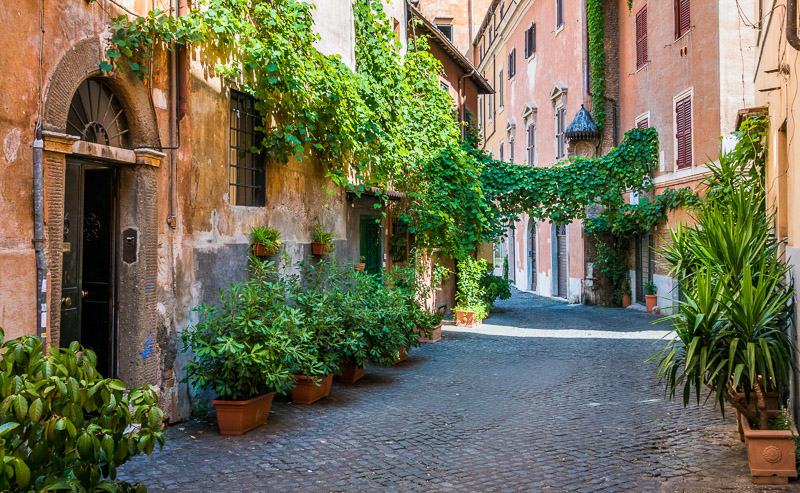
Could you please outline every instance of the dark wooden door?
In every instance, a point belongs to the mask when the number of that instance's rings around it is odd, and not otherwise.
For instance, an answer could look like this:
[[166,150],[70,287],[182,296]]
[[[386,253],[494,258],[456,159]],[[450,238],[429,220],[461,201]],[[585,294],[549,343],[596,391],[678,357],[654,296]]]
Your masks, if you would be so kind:
[[535,223],[532,219],[531,222],[529,239],[528,262],[528,268],[529,290],[534,291],[537,289],[538,268],[536,263],[537,251],[537,232]]
[[645,300],[644,284],[653,281],[654,254],[653,247],[653,234],[646,233],[639,236],[636,241],[636,303],[643,303]]
[[360,256],[364,257],[365,267],[365,272],[372,274],[379,274],[381,270],[380,226],[377,216],[361,216],[360,221]]
[[556,225],[557,249],[557,267],[558,297],[565,298],[567,297],[568,276],[568,263],[567,240],[566,225]]
[[116,214],[115,200],[116,192],[116,177],[114,169],[79,162],[67,161],[65,188],[62,284],[61,326],[60,343],[64,348],[74,340],[97,353],[97,369],[104,376],[114,376],[114,317],[113,313],[114,285],[114,237]]

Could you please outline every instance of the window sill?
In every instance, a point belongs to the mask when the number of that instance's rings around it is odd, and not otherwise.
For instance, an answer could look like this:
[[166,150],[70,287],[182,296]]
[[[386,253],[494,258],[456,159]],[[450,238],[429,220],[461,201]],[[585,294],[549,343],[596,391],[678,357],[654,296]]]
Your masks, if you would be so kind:
[[637,74],[643,70],[648,67],[649,63],[649,61],[647,62],[636,70],[635,73],[636,74]]
[[689,30],[688,30],[683,34],[674,40],[673,44],[674,44],[681,40],[691,33],[692,31],[691,27]]
[[561,25],[556,28],[554,36],[556,36],[561,32],[564,30],[565,24],[566,23],[562,23]]
[[504,106],[500,106],[498,109],[497,114],[498,115],[502,114],[504,110]]

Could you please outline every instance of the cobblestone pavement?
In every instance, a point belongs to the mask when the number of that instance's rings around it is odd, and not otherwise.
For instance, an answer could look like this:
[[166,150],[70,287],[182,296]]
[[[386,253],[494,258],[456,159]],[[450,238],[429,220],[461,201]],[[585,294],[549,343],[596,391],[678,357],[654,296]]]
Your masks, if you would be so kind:
[[[170,428],[167,433],[169,440],[163,451],[131,462],[119,470],[122,478],[144,482],[153,491],[300,492],[363,491],[458,491],[481,492],[532,491],[652,491],[656,492],[767,491],[750,485],[745,448],[736,435],[733,416],[722,419],[710,404],[701,408],[666,402],[653,374],[655,365],[643,363],[661,343],[638,337],[641,332],[665,328],[649,324],[655,318],[637,311],[569,305],[517,292],[511,299],[500,303],[481,329],[494,335],[446,331],[442,342],[413,349],[407,361],[388,369],[369,368],[366,376],[353,386],[335,382],[330,397],[311,406],[293,406],[287,398],[276,398],[267,424],[241,437],[221,437],[213,425],[191,422]],[[797,491],[795,484],[775,489]]]

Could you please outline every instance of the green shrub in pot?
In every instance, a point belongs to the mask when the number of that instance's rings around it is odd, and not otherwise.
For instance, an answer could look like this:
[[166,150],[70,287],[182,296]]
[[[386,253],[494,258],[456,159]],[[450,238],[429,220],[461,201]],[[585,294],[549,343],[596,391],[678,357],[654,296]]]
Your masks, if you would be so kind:
[[0,467],[0,491],[97,491],[144,492],[147,488],[115,480],[117,468],[136,455],[151,453],[156,445],[163,446],[164,440],[161,429],[163,413],[157,406],[157,396],[149,386],[132,389],[128,392],[121,381],[103,377],[95,370],[96,356],[92,351],[81,347],[74,341],[68,349],[51,347],[46,355],[38,338],[28,336],[3,342],[3,332],[0,328],[0,445],[0,459],[4,467]]

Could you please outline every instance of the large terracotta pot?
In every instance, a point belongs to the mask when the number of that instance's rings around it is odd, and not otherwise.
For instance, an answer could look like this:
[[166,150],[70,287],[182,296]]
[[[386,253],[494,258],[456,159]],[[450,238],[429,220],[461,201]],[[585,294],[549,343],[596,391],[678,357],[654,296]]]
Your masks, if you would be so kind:
[[798,477],[795,462],[795,438],[798,434],[797,430],[793,425],[791,430],[752,430],[746,417],[739,415],[739,421],[744,433],[753,484],[788,484],[788,478]]
[[317,242],[312,242],[312,255],[326,255],[331,253],[333,246],[329,244]]
[[400,347],[399,349],[398,347],[398,354],[397,359],[394,360],[393,365],[395,365],[399,363],[407,360],[408,356],[408,348],[404,347]]
[[648,313],[652,313],[652,309],[657,305],[657,295],[645,295],[646,307],[647,314]]
[[262,257],[273,256],[277,254],[280,249],[280,245],[273,245],[268,248],[262,243],[258,242],[252,244],[253,254],[258,257]]
[[[781,394],[778,392],[768,392],[764,394],[767,413],[769,418],[777,417],[780,413],[781,399]],[[757,406],[757,398],[755,394],[751,392],[749,404],[746,400],[745,394],[742,392],[735,394],[742,406],[746,406],[751,413],[755,413]],[[744,432],[739,419],[740,414],[738,410],[736,410],[738,429],[741,441],[745,441]]]
[[332,383],[333,373],[323,376],[313,376],[295,375],[296,386],[292,390],[292,402],[295,404],[304,404],[309,405],[329,395]]
[[474,327],[480,324],[480,321],[475,319],[475,312],[470,310],[456,310],[456,325],[464,327]]
[[621,299],[622,297],[622,303],[621,301],[622,308],[626,308],[631,305],[632,300],[631,299],[631,294],[629,293],[623,293]]
[[415,331],[418,335],[418,342],[423,343],[435,343],[440,341],[442,336],[442,328],[441,323],[436,326],[428,330],[431,336],[428,336],[424,330],[419,329],[415,329]]
[[273,392],[244,401],[239,401],[216,399],[211,401],[216,410],[218,426],[222,435],[240,435],[256,427],[266,423],[271,407],[275,392]]
[[338,378],[340,382],[345,383],[354,383],[363,377],[365,373],[365,367],[358,366],[353,360],[348,359],[348,360],[344,362],[341,369],[342,371]]

